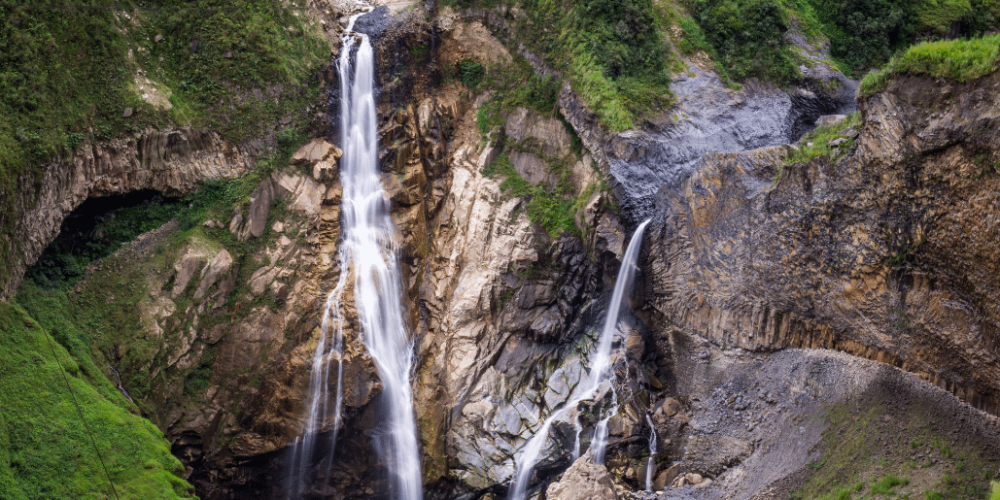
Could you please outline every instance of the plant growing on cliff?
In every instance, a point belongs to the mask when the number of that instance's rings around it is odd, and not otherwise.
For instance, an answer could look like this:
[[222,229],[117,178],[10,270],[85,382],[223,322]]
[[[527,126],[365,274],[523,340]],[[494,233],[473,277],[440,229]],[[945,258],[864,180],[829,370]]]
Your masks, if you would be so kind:
[[566,192],[564,187],[557,183],[557,189],[551,190],[544,186],[537,186],[522,177],[516,170],[507,153],[503,152],[489,165],[482,171],[483,175],[492,178],[503,177],[500,188],[505,197],[521,197],[529,199],[526,209],[527,214],[532,222],[540,226],[554,239],[561,235],[564,231],[573,234],[581,233],[575,222],[575,208],[578,204],[576,199]]
[[[783,38],[789,27],[788,15],[779,0],[689,0],[688,5],[703,34],[705,40],[714,50],[710,53],[717,57],[718,64],[735,80],[741,81],[753,76],[780,83],[787,83],[799,78],[796,59],[787,43]],[[694,42],[702,46],[701,35],[688,22],[684,32],[694,33]]]
[[997,61],[1000,54],[1000,35],[991,35],[985,37],[966,40],[957,40],[926,42],[915,45],[896,57],[883,69],[870,72],[862,81],[859,87],[859,95],[870,96],[884,89],[895,75],[904,74],[917,74],[946,78],[963,83],[986,76],[997,70]]

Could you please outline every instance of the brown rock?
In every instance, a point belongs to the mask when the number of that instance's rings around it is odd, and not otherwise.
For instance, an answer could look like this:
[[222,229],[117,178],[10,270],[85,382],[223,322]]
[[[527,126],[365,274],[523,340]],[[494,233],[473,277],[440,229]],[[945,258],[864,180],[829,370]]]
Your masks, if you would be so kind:
[[617,496],[612,480],[605,466],[594,463],[592,451],[588,450],[586,454],[577,459],[563,475],[562,479],[556,483],[550,484],[546,492],[546,500],[578,500],[582,499],[601,500],[616,500]]

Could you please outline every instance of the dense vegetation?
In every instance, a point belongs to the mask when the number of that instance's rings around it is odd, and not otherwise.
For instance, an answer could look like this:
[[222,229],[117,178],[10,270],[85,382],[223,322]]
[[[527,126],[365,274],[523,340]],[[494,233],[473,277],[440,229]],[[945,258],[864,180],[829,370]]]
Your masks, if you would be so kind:
[[1000,2],[993,0],[686,0],[685,5],[695,21],[682,19],[679,23],[691,41],[687,46],[705,49],[721,67],[724,80],[727,72],[737,81],[753,76],[780,83],[788,82],[797,78],[795,67],[799,64],[785,37],[786,32],[794,27],[809,37],[824,36],[830,40],[830,55],[840,70],[850,76],[862,76],[869,68],[884,64],[897,52],[904,49],[919,39],[932,39],[946,36],[976,36],[994,28],[1000,18]]
[[[98,456],[99,451],[121,498],[165,499],[194,498],[193,488],[182,479],[183,466],[170,452],[170,446],[158,429],[146,420],[134,414],[135,409],[108,381],[85,353],[68,352],[61,344],[68,340],[57,324],[39,324],[22,309],[0,301],[0,392],[4,397],[0,412],[0,498],[14,500],[70,498],[110,499],[114,496]],[[90,431],[86,429],[75,404],[79,405]],[[60,344],[52,342],[50,335],[61,339]]]
[[1000,54],[1000,34],[985,37],[968,40],[958,40],[926,42],[915,45],[891,60],[887,66],[881,70],[873,71],[866,75],[859,88],[859,94],[866,96],[871,95],[883,89],[895,74],[920,74],[951,79],[962,83],[991,74],[998,69],[997,61]]
[[736,80],[741,81],[753,76],[780,83],[787,83],[800,78],[795,58],[789,46],[782,37],[789,28],[788,15],[778,0],[691,0],[690,6],[694,20],[699,24],[699,30],[688,24],[687,29],[691,31],[697,44],[703,46],[702,38],[713,47],[717,65],[725,69],[726,74]]
[[[671,54],[663,32],[666,26],[651,0],[524,0],[517,3],[518,13],[507,20],[513,31],[505,36],[523,43],[533,52],[544,57],[548,65],[567,77],[578,94],[608,127],[614,130],[624,130],[635,127],[639,121],[672,104],[672,95],[669,89]],[[453,0],[443,3],[458,6],[494,7],[502,2],[496,0]]]
[[[326,43],[308,28],[300,11],[276,8],[293,5],[264,0],[133,1],[82,0],[80,9],[0,6],[0,231],[6,235],[0,247],[0,262],[5,262],[13,250],[8,234],[16,217],[17,178],[33,171],[37,182],[42,163],[71,152],[86,140],[101,141],[147,128],[191,124],[216,130],[235,140],[271,134],[280,116],[303,116],[306,106],[317,94],[308,77],[326,61]],[[7,278],[8,266],[0,266],[0,278]],[[144,100],[141,93],[147,93],[157,106]]]

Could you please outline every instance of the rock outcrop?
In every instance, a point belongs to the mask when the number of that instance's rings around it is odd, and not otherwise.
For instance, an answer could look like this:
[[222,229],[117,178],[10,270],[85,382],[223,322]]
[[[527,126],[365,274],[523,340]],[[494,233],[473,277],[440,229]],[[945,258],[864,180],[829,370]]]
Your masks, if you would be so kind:
[[588,452],[576,460],[564,474],[559,482],[551,484],[546,491],[545,495],[546,500],[577,500],[581,499],[602,500],[618,500],[611,478],[605,466],[594,463],[592,452]]
[[788,147],[768,148],[743,153],[707,155],[680,189],[663,195],[668,216],[650,232],[645,278],[645,300],[651,314],[724,344],[765,351],[790,346],[833,348],[901,367],[949,390],[970,403],[994,413],[1000,410],[1000,374],[996,346],[1000,329],[1000,312],[996,300],[1000,287],[1000,257],[995,243],[1000,237],[1000,216],[996,209],[1000,187],[996,85],[1000,77],[995,75],[962,86],[921,77],[899,77],[886,91],[861,101],[862,124],[856,146],[848,156],[833,160],[823,156],[808,163],[787,164]]
[[88,198],[126,193],[144,189],[157,190],[170,197],[191,192],[205,181],[236,177],[250,169],[260,148],[252,144],[236,145],[216,133],[186,128],[162,131],[149,130],[132,137],[100,143],[84,143],[73,157],[44,166],[40,178],[34,179],[30,173],[19,182],[17,218],[11,240],[1,244],[12,245],[4,282],[0,283],[0,298],[10,298],[17,289],[25,269],[36,261],[46,247],[58,235],[63,219]]

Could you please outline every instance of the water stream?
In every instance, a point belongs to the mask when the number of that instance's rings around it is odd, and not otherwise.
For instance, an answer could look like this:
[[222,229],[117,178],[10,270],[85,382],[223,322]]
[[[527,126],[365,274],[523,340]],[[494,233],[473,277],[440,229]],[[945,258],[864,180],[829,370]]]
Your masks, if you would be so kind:
[[655,471],[655,456],[657,452],[657,439],[658,439],[655,427],[651,419],[648,414],[645,414],[646,420],[650,428],[651,434],[649,440],[649,448],[650,452],[649,459],[647,463],[646,480],[645,491],[653,491],[653,478]]
[[[299,498],[308,486],[305,471],[312,462],[316,436],[332,418],[333,435],[329,453],[318,462],[317,480],[330,470],[343,402],[341,361],[344,323],[341,312],[346,289],[352,285],[361,338],[378,371],[383,388],[378,401],[379,426],[370,433],[372,444],[388,474],[389,497],[394,500],[419,500],[422,496],[420,460],[410,381],[414,360],[414,347],[406,325],[402,280],[398,262],[399,244],[389,210],[390,206],[379,175],[377,157],[377,122],[374,81],[375,59],[369,36],[352,31],[361,13],[350,18],[337,65],[341,88],[340,125],[343,154],[340,167],[343,195],[341,218],[342,236],[338,258],[341,275],[336,287],[327,297],[319,341],[310,374],[310,401],[305,429],[295,445],[290,498]],[[329,369],[335,362],[337,366],[337,384],[332,412],[330,406]]]
[[[538,462],[550,429],[554,422],[565,417],[568,412],[575,410],[580,403],[595,396],[605,384],[613,391],[611,357],[612,342],[616,330],[622,304],[626,295],[630,293],[637,260],[641,245],[643,231],[650,221],[647,219],[638,226],[628,244],[610,303],[609,308],[596,349],[591,356],[591,369],[588,375],[586,384],[579,384],[572,394],[569,402],[546,419],[540,428],[525,445],[516,458],[516,468],[514,478],[511,483],[508,498],[512,500],[525,500],[534,467]],[[602,463],[606,448],[608,432],[607,428],[609,419],[618,411],[616,404],[602,419],[596,429],[592,445],[595,462]],[[579,434],[581,427],[577,425],[577,437],[574,452],[574,458],[579,455]]]

